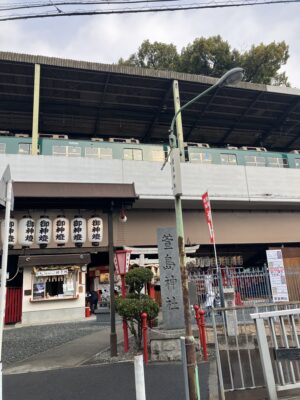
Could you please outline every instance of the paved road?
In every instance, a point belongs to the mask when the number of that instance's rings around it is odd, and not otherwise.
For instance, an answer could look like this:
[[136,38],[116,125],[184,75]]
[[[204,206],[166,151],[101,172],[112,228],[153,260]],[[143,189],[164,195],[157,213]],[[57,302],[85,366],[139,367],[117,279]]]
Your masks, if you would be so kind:
[[[131,400],[135,399],[134,370],[133,363],[121,363],[115,364],[96,365],[73,368],[60,369],[42,372],[8,375],[4,376],[3,380],[4,400],[14,400],[18,399],[27,400],[97,400],[101,399],[114,400]],[[147,400],[184,400],[184,391],[182,365],[178,363],[174,364],[165,363],[163,364],[154,364],[148,365],[145,369],[146,395]],[[199,364],[199,373],[201,389],[201,400],[208,400],[208,366],[206,362]]]

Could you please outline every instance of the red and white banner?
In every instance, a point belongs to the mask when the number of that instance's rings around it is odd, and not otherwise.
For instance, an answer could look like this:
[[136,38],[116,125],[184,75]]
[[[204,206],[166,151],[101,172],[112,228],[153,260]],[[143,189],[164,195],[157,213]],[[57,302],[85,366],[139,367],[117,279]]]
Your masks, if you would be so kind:
[[208,192],[206,192],[202,195],[202,199],[205,213],[206,219],[208,226],[210,238],[211,243],[213,243],[215,242],[213,225],[212,218],[210,202],[208,194]]

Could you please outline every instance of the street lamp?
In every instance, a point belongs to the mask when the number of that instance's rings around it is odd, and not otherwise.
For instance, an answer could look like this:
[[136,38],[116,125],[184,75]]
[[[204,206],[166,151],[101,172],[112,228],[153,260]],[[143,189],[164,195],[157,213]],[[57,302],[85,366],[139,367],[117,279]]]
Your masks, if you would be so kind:
[[[188,275],[185,266],[185,253],[184,236],[183,219],[181,197],[182,193],[181,186],[180,156],[184,156],[180,152],[183,148],[183,143],[178,143],[174,132],[174,126],[178,115],[185,109],[202,97],[206,95],[210,92],[222,86],[236,84],[241,81],[244,75],[244,69],[237,67],[228,71],[212,86],[201,93],[181,107],[175,114],[172,120],[169,131],[169,141],[171,149],[171,162],[172,184],[175,203],[176,225],[179,253],[179,261],[181,274],[183,298],[184,317],[185,323],[185,340],[187,364],[187,370],[190,400],[199,400],[199,394],[197,378],[197,371],[196,356],[192,328],[190,306],[189,302]],[[222,289],[222,283],[219,279],[219,288]],[[178,142],[183,138],[178,138]]]
[[[128,271],[130,259],[130,256],[131,250],[119,250],[115,251],[115,266],[118,273],[121,277],[121,292],[123,299],[126,295],[125,280],[125,275]],[[124,346],[124,352],[127,353],[128,351],[128,329],[127,324],[125,319],[123,319],[123,324]]]

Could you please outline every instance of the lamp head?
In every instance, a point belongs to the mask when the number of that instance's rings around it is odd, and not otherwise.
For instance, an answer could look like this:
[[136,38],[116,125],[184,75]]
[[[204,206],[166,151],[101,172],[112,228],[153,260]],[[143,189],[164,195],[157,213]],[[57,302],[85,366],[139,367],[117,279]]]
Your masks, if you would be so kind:
[[244,75],[244,69],[239,67],[235,67],[237,68],[233,68],[225,73],[221,78],[217,81],[216,86],[221,87],[221,86],[230,85],[234,85],[238,83],[243,79]]
[[119,221],[122,223],[126,223],[127,221],[127,217],[125,213],[125,210],[123,209],[122,208],[120,212]]

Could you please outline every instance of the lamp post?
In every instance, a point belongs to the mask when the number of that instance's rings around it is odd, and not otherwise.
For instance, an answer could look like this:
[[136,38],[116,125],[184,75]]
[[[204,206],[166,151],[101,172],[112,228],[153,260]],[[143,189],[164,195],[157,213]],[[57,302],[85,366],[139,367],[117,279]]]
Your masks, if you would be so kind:
[[[188,275],[185,266],[185,253],[183,219],[181,196],[182,195],[181,184],[180,156],[183,156],[178,149],[183,149],[183,143],[178,143],[174,131],[175,122],[183,110],[210,92],[224,85],[235,84],[242,80],[244,73],[243,68],[233,68],[227,72],[212,86],[192,99],[180,108],[175,114],[172,120],[169,131],[169,141],[171,149],[171,162],[172,184],[175,203],[176,225],[179,253],[179,262],[181,274],[183,298],[183,302],[185,326],[185,340],[187,364],[187,371],[189,387],[189,392],[190,400],[200,400],[198,383],[197,378],[198,374],[197,371],[196,356],[192,328],[190,306],[189,302]],[[219,281],[220,288],[223,283]]]
[[[118,250],[116,251],[115,252],[115,263],[116,269],[118,273],[121,277],[121,291],[123,299],[126,295],[125,280],[125,275],[128,271],[131,251],[129,250]],[[123,319],[123,324],[124,346],[124,352],[127,353],[128,351],[128,329],[127,324],[125,319]]]

